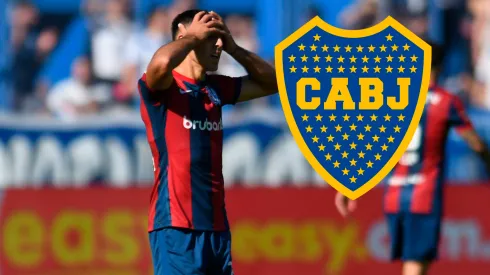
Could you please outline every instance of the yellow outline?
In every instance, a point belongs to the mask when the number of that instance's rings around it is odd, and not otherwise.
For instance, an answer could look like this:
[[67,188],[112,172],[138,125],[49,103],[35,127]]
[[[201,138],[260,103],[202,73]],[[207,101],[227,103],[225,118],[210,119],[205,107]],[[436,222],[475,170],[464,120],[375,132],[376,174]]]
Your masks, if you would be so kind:
[[[424,108],[430,80],[431,62],[432,53],[430,45],[421,39],[389,15],[385,20],[370,28],[358,30],[347,30],[338,28],[330,25],[317,16],[316,16],[280,43],[275,48],[275,65],[281,103],[290,129],[295,140],[303,154],[315,170],[330,185],[350,199],[354,200],[363,195],[377,185],[393,168],[400,159],[406,150],[417,127],[421,118]],[[393,155],[383,168],[371,179],[357,190],[351,191],[329,174],[312,153],[303,139],[292,113],[287,95],[283,67],[283,51],[301,37],[317,26],[327,32],[336,36],[347,38],[360,38],[370,36],[378,33],[391,26],[410,40],[424,51],[424,63],[421,90],[413,118],[405,135],[400,145]]]

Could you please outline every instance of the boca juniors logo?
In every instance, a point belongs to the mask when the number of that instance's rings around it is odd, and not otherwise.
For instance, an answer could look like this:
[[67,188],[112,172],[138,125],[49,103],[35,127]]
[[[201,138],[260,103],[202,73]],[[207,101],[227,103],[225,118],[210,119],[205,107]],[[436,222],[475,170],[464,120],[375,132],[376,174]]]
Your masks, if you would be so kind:
[[314,169],[326,182],[351,199],[356,199],[378,184],[393,168],[400,159],[407,148],[421,118],[429,85],[431,58],[431,47],[426,43],[390,16],[378,25],[362,30],[345,30],[336,28],[316,17],[276,46],[275,55],[277,78],[282,106],[290,129],[300,149]]

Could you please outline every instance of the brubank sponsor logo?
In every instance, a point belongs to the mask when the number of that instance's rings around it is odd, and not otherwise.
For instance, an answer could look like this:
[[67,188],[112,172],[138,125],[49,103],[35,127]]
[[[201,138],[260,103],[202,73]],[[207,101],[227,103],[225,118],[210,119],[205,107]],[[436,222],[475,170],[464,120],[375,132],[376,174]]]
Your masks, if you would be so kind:
[[219,131],[223,130],[223,126],[221,118],[219,122],[214,121],[214,122],[206,120],[205,121],[197,120],[189,120],[185,115],[183,119],[183,124],[184,128],[196,130],[197,129],[204,131]]

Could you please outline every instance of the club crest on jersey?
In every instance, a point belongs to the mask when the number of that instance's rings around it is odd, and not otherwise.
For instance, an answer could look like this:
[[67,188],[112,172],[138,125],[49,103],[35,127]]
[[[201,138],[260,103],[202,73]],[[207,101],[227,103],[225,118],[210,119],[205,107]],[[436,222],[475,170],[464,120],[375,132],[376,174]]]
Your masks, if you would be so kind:
[[407,148],[419,122],[425,105],[429,83],[431,59],[431,49],[429,45],[391,17],[370,28],[361,30],[346,30],[333,27],[317,16],[276,46],[275,57],[278,84],[281,102],[289,127],[300,149],[314,169],[326,182],[351,199],[357,199],[383,180],[400,159]]

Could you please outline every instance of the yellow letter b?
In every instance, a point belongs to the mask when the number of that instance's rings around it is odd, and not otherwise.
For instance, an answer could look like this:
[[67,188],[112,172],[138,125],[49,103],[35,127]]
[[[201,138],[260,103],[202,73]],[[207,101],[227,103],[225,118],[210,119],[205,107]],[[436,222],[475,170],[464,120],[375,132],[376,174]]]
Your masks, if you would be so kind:
[[382,107],[383,103],[383,82],[378,78],[360,78],[359,81],[361,92],[360,91],[361,99],[359,105],[359,109],[364,110],[376,110]]

